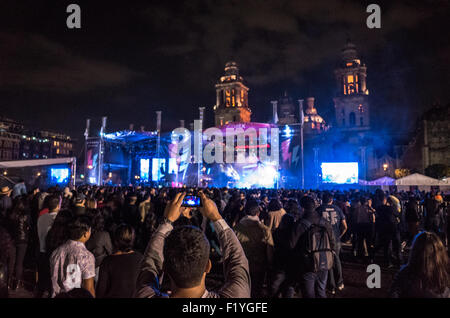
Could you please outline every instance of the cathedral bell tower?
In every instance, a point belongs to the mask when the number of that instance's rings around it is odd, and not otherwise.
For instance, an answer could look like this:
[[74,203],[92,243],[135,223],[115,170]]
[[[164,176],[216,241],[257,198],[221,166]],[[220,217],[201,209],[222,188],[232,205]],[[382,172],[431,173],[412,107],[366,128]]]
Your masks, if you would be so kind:
[[346,46],[342,49],[340,66],[334,72],[338,87],[337,94],[334,100],[337,127],[343,130],[362,131],[370,129],[370,109],[368,99],[369,92],[366,85],[366,73],[367,69],[365,64],[361,64],[355,45],[348,40]]
[[243,84],[244,80],[239,74],[238,66],[236,62],[231,61],[225,64],[225,75],[220,78],[219,82],[215,85],[216,91],[216,105],[214,106],[215,118],[215,126],[221,126],[231,122],[250,122],[251,111],[248,105],[248,90],[250,89]]

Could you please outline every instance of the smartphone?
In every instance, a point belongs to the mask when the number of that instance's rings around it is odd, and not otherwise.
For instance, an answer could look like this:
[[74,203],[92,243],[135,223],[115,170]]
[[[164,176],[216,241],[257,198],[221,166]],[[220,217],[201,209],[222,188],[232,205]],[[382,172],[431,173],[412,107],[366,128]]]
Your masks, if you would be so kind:
[[186,195],[183,200],[182,205],[184,207],[201,207],[201,199],[199,196],[191,195]]

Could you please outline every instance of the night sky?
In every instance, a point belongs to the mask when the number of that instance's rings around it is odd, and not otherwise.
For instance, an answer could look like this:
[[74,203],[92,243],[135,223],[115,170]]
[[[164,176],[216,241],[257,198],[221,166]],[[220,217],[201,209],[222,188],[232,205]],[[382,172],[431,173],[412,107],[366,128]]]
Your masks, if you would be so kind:
[[[249,88],[249,103],[253,112],[252,121],[269,121],[272,111],[270,101],[282,95],[285,90],[295,99],[314,96],[319,113],[329,122],[334,116],[332,99],[336,89],[333,71],[340,58],[340,51],[349,36],[356,45],[362,61],[367,66],[372,115],[376,128],[393,133],[407,132],[413,128],[417,116],[435,102],[450,103],[450,1],[443,1],[317,1],[247,0],[231,1],[119,1],[48,1],[1,0],[0,5],[0,114],[23,122],[31,127],[59,131],[69,134],[81,141],[86,118],[92,118],[94,125],[100,125],[100,116],[108,116],[108,131],[127,128],[133,122],[136,128],[145,125],[146,129],[155,129],[155,110],[163,110],[163,131],[178,127],[179,119],[185,119],[187,123],[198,117],[198,106],[205,106],[207,125],[213,125],[214,85],[220,76],[227,61],[234,60],[240,65],[240,72]],[[366,25],[366,6],[370,3],[380,4],[382,11],[381,29],[368,29]],[[66,24],[66,7],[70,2],[81,5],[81,29],[67,29]]]

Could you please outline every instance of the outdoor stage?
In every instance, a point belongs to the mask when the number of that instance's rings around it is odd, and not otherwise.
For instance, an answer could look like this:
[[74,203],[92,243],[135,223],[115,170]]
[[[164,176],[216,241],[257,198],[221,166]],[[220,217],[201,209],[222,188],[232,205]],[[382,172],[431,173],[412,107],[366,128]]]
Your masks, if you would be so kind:
[[[360,184],[361,163],[354,160],[343,162],[333,162],[333,157],[318,154],[317,148],[309,149],[303,157],[298,127],[287,125],[280,130],[278,126],[270,123],[250,123],[233,123],[204,130],[189,130],[181,127],[169,133],[161,133],[157,131],[140,131],[128,130],[105,133],[103,128],[98,136],[86,138],[84,176],[84,181],[89,184],[106,185],[143,185],[173,187],[187,186],[192,187],[269,188],[351,189],[366,188],[367,184]],[[302,179],[303,159],[305,166],[305,184]],[[206,159],[210,153],[214,160]]]
[[[84,176],[86,182],[91,184],[126,185],[144,185],[178,187],[183,185],[192,186],[203,186],[249,188],[275,188],[280,186],[280,168],[278,154],[278,136],[272,138],[271,129],[278,128],[274,125],[263,123],[232,123],[216,128],[216,132],[222,132],[224,137],[222,148],[224,161],[210,162],[196,159],[199,153],[203,155],[204,148],[211,141],[206,138],[208,128],[204,133],[200,143],[196,142],[195,138],[191,138],[186,146],[185,138],[183,144],[174,132],[161,134],[156,131],[136,131],[128,130],[109,133],[102,133],[97,137],[86,137],[86,154]],[[227,148],[225,144],[226,140],[232,140],[233,161],[229,162],[226,155]],[[253,144],[249,137],[254,130],[257,142]],[[195,132],[185,129],[186,137],[190,136],[195,137]],[[276,146],[272,154],[272,142],[276,142]],[[263,139],[260,132],[268,133]],[[238,156],[243,156],[244,160],[239,160]]]

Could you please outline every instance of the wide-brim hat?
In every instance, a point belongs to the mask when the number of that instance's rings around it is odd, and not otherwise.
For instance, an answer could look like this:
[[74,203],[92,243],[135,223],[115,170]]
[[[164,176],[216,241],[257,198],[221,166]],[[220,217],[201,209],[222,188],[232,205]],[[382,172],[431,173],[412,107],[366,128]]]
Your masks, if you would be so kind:
[[0,192],[0,194],[6,194],[11,192],[13,190],[11,189],[7,186],[3,186],[5,187],[1,187]]

